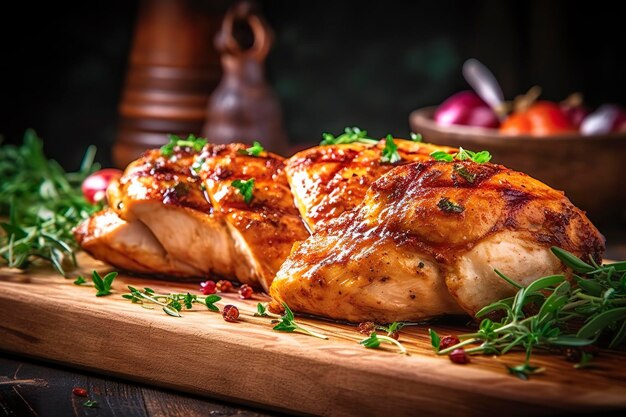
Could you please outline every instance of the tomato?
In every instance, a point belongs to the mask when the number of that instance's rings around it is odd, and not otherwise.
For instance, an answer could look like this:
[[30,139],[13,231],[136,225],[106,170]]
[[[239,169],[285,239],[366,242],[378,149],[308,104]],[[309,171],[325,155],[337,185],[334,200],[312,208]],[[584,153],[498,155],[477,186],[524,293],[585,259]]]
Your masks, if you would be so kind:
[[96,172],[87,177],[83,182],[81,188],[84,196],[90,203],[94,204],[102,200],[106,197],[106,190],[110,183],[120,178],[122,174],[122,170],[111,168],[106,168]]
[[511,135],[528,134],[539,136],[544,136],[563,133],[573,132],[578,131],[558,104],[546,101],[540,101],[535,103],[524,111],[515,112],[508,117],[502,124],[500,128],[500,132]]

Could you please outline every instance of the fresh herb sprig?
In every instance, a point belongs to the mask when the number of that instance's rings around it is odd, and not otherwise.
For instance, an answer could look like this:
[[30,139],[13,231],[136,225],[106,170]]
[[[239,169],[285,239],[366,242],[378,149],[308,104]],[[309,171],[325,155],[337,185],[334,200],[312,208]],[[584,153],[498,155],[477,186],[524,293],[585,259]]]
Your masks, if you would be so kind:
[[170,134],[168,136],[169,142],[160,148],[160,152],[162,156],[169,157],[174,154],[175,148],[188,148],[196,152],[201,151],[204,146],[208,143],[207,139],[194,136],[196,135],[190,134],[185,140],[176,135]]
[[423,142],[423,136],[419,133],[410,132],[410,137],[411,141],[416,142]]
[[455,159],[461,161],[469,160],[480,164],[489,162],[492,158],[491,154],[487,151],[473,152],[460,147],[458,153],[450,154],[444,151],[435,151],[430,154],[431,157],[438,161],[453,162]]
[[385,141],[385,146],[381,154],[381,162],[386,163],[393,164],[400,161],[401,158],[398,152],[398,148],[394,141],[392,134],[387,134]]
[[362,340],[358,343],[367,348],[379,348],[381,343],[383,342],[387,343],[392,344],[398,347],[399,353],[404,355],[408,355],[408,352],[404,346],[398,341],[391,337],[387,336],[378,335],[376,332],[372,332],[369,337]]
[[335,136],[330,133],[323,133],[322,135],[323,139],[320,143],[321,146],[327,145],[346,144],[358,142],[359,143],[374,145],[378,143],[378,140],[372,138],[367,135],[367,131],[361,129],[355,126],[356,127],[346,127],[343,133],[335,137]]
[[144,308],[151,308],[149,304],[155,304],[161,306],[164,312],[169,315],[175,317],[182,317],[180,312],[183,308],[192,309],[194,304],[201,304],[205,306],[210,310],[215,312],[219,312],[219,308],[214,304],[222,299],[220,296],[213,294],[203,296],[187,293],[180,293],[158,294],[152,289],[147,287],[141,290],[128,285],[130,293],[122,295],[122,297],[129,300],[133,303],[141,304]]
[[24,269],[28,268],[36,259],[47,261],[62,275],[67,276],[66,267],[77,265],[75,255],[78,245],[71,230],[79,223],[102,207],[90,204],[84,197],[81,190],[81,184],[87,176],[99,169],[99,165],[94,163],[95,147],[89,147],[84,156],[79,171],[66,173],[56,161],[47,159],[43,151],[43,143],[33,130],[26,130],[22,146],[4,145],[0,146],[0,216],[8,216],[8,221],[0,223],[0,265]]
[[276,320],[277,324],[272,329],[277,331],[292,332],[299,332],[315,337],[322,339],[328,339],[328,337],[322,334],[315,332],[303,327],[297,323],[296,323],[294,315],[292,311],[284,301],[282,304],[285,311],[278,321]]
[[[593,260],[588,263],[561,248],[551,247],[553,254],[573,271],[576,286],[572,286],[563,275],[554,275],[541,278],[524,287],[498,271],[500,277],[518,289],[516,295],[490,304],[476,313],[476,317],[480,318],[490,314],[499,313],[504,316],[499,320],[482,319],[477,332],[458,336],[461,342],[445,349],[439,350],[439,336],[431,330],[431,342],[438,354],[446,354],[458,348],[473,346],[466,349],[467,354],[504,354],[514,349],[523,349],[526,353],[525,363],[508,368],[510,373],[523,379],[543,370],[530,364],[531,355],[535,348],[566,347],[582,347],[595,343],[604,333],[613,336],[608,346],[613,348],[623,343],[626,338],[626,262],[600,265]],[[587,354],[579,367],[587,365],[591,357]]]
[[240,149],[239,152],[240,154],[257,157],[265,150],[261,143],[257,141],[254,141],[252,146],[245,149]]
[[249,205],[249,204],[253,197],[253,194],[255,181],[254,177],[244,181],[239,179],[232,181],[231,185],[239,191],[243,198],[245,203]]
[[465,210],[463,206],[452,201],[447,197],[441,197],[437,204],[437,207],[442,211],[446,213],[461,213]]
[[[109,295],[111,294],[111,287],[114,280],[118,274],[117,272],[111,272],[102,277],[100,275],[97,271],[93,270],[92,273],[92,278],[93,286],[97,289],[96,296],[99,297]],[[76,285],[81,285],[87,283],[86,279],[82,276],[79,275],[73,283]]]

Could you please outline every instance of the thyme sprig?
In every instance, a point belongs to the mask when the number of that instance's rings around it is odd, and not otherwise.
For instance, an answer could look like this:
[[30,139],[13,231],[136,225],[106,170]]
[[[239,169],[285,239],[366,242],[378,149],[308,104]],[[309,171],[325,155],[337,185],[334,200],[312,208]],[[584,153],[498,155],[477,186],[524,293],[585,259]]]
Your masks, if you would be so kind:
[[[563,249],[551,247],[553,254],[573,271],[575,285],[570,284],[563,275],[554,275],[541,278],[526,286],[522,286],[498,271],[500,277],[518,289],[515,296],[503,299],[486,306],[475,314],[478,319],[495,313],[504,315],[500,320],[482,319],[477,332],[459,335],[461,342],[445,349],[439,349],[439,336],[431,330],[431,342],[437,353],[441,355],[462,347],[470,354],[504,354],[514,349],[523,349],[526,354],[524,364],[508,367],[510,373],[523,379],[542,370],[530,364],[531,356],[535,348],[566,347],[582,347],[596,343],[603,334],[612,336],[609,347],[616,347],[626,340],[626,262],[599,265],[592,259],[588,263]],[[579,367],[585,366],[591,358],[588,353]]]
[[161,306],[163,311],[167,314],[174,317],[182,317],[180,312],[183,308],[188,309],[192,309],[194,304],[201,304],[205,306],[210,310],[215,312],[219,312],[219,308],[214,304],[222,299],[220,296],[213,294],[203,296],[187,293],[180,293],[158,294],[152,289],[147,287],[141,290],[128,285],[130,293],[122,295],[122,297],[129,300],[133,303],[141,304],[144,308],[152,308],[149,304],[155,304]]
[[408,351],[406,349],[400,342],[391,337],[387,336],[378,335],[376,332],[372,332],[369,337],[360,341],[359,344],[360,344],[367,348],[379,348],[381,343],[383,342],[395,345],[399,348],[399,353],[404,355],[408,355]]
[[272,329],[277,331],[292,332],[300,332],[315,337],[322,339],[328,339],[328,337],[322,334],[315,332],[303,327],[296,322],[294,315],[292,311],[284,301],[282,304],[285,311],[278,321],[276,319],[277,324]]
[[0,146],[0,216],[7,216],[9,221],[0,223],[0,265],[22,269],[26,269],[37,259],[50,262],[56,271],[65,276],[68,266],[76,266],[76,253],[78,246],[71,231],[81,221],[100,209],[100,206],[90,204],[84,197],[81,190],[81,184],[87,176],[99,169],[99,165],[94,163],[95,147],[88,147],[79,170],[75,172],[66,172],[56,161],[47,159],[43,151],[43,142],[33,130],[26,130],[22,146],[4,145]]

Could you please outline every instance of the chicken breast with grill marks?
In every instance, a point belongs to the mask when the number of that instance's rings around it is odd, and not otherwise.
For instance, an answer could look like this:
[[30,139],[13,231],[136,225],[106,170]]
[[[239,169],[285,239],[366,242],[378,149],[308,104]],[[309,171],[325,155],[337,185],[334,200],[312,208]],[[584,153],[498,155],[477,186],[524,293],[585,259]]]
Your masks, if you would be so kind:
[[385,146],[385,139],[374,146],[360,143],[319,146],[302,151],[289,158],[286,163],[286,173],[297,207],[309,230],[314,231],[318,223],[338,217],[342,213],[360,204],[369,186],[377,179],[395,166],[418,161],[424,161],[432,159],[430,155],[433,151],[455,152],[457,149],[400,139],[393,139],[401,159],[397,164],[382,163],[382,153]]
[[356,322],[370,321],[383,322],[418,320],[445,314],[473,313],[487,304],[514,293],[515,289],[494,274],[496,268],[524,286],[544,275],[563,273],[566,269],[550,252],[550,246],[557,246],[584,258],[591,257],[599,261],[604,251],[604,238],[581,211],[575,207],[563,194],[528,176],[499,165],[469,162],[437,162],[433,160],[396,167],[373,183],[361,204],[333,220],[319,224],[315,233],[305,241],[297,245],[279,271],[270,289],[272,311],[279,311],[283,301],[295,311]]

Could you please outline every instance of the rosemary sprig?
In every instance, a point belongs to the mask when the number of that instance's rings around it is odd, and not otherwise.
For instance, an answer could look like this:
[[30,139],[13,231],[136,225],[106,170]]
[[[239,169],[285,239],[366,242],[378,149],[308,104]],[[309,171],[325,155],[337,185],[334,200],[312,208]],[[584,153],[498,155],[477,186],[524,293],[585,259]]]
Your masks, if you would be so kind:
[[277,331],[292,332],[300,332],[315,337],[322,339],[328,339],[328,337],[324,335],[310,330],[303,327],[296,323],[294,315],[292,311],[284,301],[282,304],[286,312],[280,317],[280,320],[276,320],[277,324],[272,329]]
[[89,175],[99,169],[99,165],[94,164],[95,148],[90,146],[85,154],[79,171],[66,173],[56,161],[47,159],[43,152],[43,143],[33,130],[26,130],[22,146],[0,145],[0,216],[8,216],[8,221],[0,223],[4,233],[0,233],[0,265],[24,269],[28,268],[34,260],[41,259],[51,263],[58,272],[66,277],[67,264],[76,266],[75,253],[78,247],[71,230],[81,221],[100,209],[100,206],[90,204],[84,197],[81,190],[82,181]]
[[[446,354],[458,348],[466,348],[467,354],[504,354],[514,349],[523,349],[526,353],[525,363],[508,368],[510,373],[523,379],[542,370],[529,364],[534,348],[565,347],[583,347],[597,342],[600,337],[605,334],[613,336],[608,347],[615,348],[626,340],[626,262],[603,265],[599,265],[592,259],[589,264],[561,248],[551,247],[553,254],[574,272],[575,287],[561,274],[541,278],[524,287],[497,271],[498,275],[517,289],[516,295],[490,304],[476,313],[478,318],[498,312],[504,316],[497,322],[483,317],[477,332],[458,336],[461,342],[445,349],[439,349],[440,337],[431,330],[431,343],[438,354]],[[588,353],[577,367],[586,366],[591,358]]]
[[222,299],[221,297],[214,294],[203,296],[187,293],[180,293],[158,294],[152,289],[147,287],[141,290],[128,285],[130,293],[122,295],[122,297],[129,300],[133,303],[141,304],[144,308],[151,308],[146,304],[155,304],[161,306],[164,312],[169,315],[175,317],[182,317],[180,312],[183,308],[192,309],[194,304],[201,304],[205,306],[210,310],[215,312],[219,312],[219,308],[214,304]]

